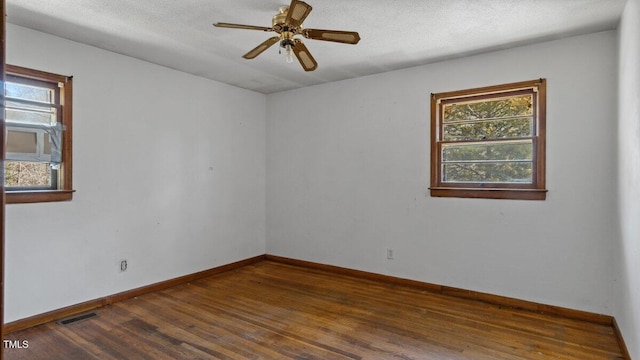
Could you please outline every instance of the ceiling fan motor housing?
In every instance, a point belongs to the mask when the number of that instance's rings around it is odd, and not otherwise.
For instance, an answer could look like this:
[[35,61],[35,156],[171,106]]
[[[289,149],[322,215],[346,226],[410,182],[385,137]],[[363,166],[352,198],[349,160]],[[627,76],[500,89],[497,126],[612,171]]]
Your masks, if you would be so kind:
[[281,37],[280,46],[284,48],[288,45],[292,47],[295,45],[293,38],[293,36],[296,34],[290,31],[284,31],[281,33]]

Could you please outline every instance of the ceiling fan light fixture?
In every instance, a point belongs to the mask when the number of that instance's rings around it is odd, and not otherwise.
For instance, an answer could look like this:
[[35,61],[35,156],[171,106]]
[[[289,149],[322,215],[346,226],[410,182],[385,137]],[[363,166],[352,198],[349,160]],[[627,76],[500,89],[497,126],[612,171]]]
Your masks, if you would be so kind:
[[291,39],[284,39],[280,41],[280,49],[284,49],[285,55],[285,59],[287,63],[291,63],[294,62],[294,55],[293,48],[295,45],[293,40]]
[[286,31],[281,34],[282,39],[280,42],[280,47],[284,49],[285,51],[285,59],[287,63],[291,63],[294,62],[294,57],[293,48],[295,45],[293,38],[294,34],[291,32]]
[[293,52],[292,45],[286,45],[285,50],[285,59],[287,63],[293,63],[294,61],[294,56]]

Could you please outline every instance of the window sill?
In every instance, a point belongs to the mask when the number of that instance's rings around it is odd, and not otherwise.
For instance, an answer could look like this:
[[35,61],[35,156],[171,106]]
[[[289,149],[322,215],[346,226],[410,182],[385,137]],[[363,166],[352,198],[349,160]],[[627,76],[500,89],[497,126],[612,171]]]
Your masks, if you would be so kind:
[[5,197],[7,204],[29,203],[50,202],[68,201],[72,200],[73,194],[76,190],[43,190],[39,191],[16,191],[6,192]]
[[545,200],[547,191],[546,189],[516,189],[494,188],[461,188],[439,187],[430,187],[430,193],[432,197],[446,197],[469,198],[507,199],[522,200]]

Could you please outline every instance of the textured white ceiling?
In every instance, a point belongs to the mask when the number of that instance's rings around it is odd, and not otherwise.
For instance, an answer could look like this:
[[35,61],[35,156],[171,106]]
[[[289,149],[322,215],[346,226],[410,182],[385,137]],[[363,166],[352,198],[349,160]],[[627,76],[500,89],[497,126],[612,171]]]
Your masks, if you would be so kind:
[[362,39],[357,46],[310,40],[303,40],[320,65],[315,72],[305,72],[297,62],[287,64],[275,45],[254,60],[245,60],[241,56],[274,34],[259,31],[213,28],[212,23],[227,22],[263,26],[271,26],[271,17],[282,7],[290,3],[285,0],[7,0],[7,22],[42,31],[200,76],[264,93],[269,93],[425,64],[457,57],[562,37],[611,29],[617,26],[626,0],[307,0],[314,8],[302,27],[339,30],[358,31]]

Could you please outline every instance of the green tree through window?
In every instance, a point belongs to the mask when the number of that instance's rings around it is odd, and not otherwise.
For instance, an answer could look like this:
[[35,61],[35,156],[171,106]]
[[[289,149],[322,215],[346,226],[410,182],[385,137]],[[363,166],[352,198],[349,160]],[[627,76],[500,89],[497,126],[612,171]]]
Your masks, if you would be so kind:
[[432,179],[431,190],[432,196],[478,197],[501,198],[544,198],[544,101],[541,97],[544,93],[545,80],[541,79],[531,82],[502,85],[495,87],[465,90],[456,92],[436,94],[432,95]]

